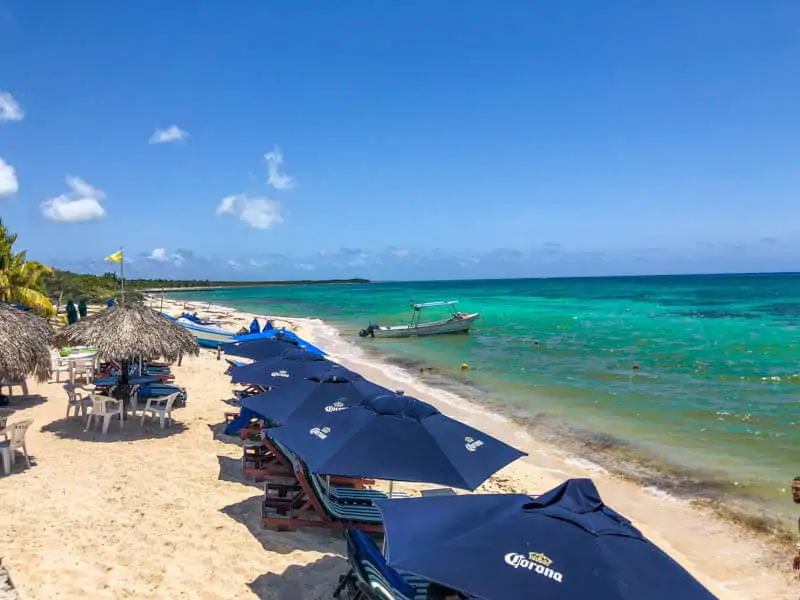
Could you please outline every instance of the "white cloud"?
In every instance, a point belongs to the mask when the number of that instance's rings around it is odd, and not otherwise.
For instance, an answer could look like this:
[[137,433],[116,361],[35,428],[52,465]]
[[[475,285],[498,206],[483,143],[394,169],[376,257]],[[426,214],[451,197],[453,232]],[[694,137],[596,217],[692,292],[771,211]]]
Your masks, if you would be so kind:
[[190,135],[187,131],[183,130],[176,125],[173,125],[165,129],[157,129],[149,140],[149,144],[155,144],[181,142],[185,141]]
[[65,222],[77,222],[97,220],[105,216],[105,210],[100,203],[106,196],[102,190],[97,189],[78,177],[66,176],[66,183],[72,190],[42,203],[41,207],[43,215],[50,220]]
[[265,197],[252,197],[245,194],[238,194],[226,197],[222,199],[216,210],[216,215],[231,214],[236,215],[253,228],[262,229],[268,229],[274,225],[282,223],[283,219],[280,213],[280,204]]
[[0,198],[11,195],[17,192],[19,187],[16,175],[15,168],[0,158]]
[[316,268],[312,265],[307,263],[300,263],[295,265],[296,268],[306,271],[312,271]]
[[260,261],[251,258],[248,264],[253,267],[258,268],[272,266],[273,264],[272,262],[268,260],[264,261]]
[[25,114],[19,104],[9,92],[0,92],[0,122],[19,121],[23,120]]
[[357,256],[349,262],[347,264],[352,267],[363,266],[367,265],[369,259],[372,255],[372,253],[363,251],[359,252]]
[[229,266],[236,270],[240,270],[241,266],[237,261],[233,260],[229,260],[228,263]]
[[185,262],[185,258],[180,253],[174,253],[170,255],[166,252],[165,248],[155,248],[147,258],[150,260],[162,263],[170,262],[177,267],[181,266]]
[[268,184],[276,189],[283,190],[287,190],[293,188],[293,179],[289,175],[280,172],[280,168],[284,161],[281,149],[276,145],[272,151],[267,153],[264,156],[268,166]]

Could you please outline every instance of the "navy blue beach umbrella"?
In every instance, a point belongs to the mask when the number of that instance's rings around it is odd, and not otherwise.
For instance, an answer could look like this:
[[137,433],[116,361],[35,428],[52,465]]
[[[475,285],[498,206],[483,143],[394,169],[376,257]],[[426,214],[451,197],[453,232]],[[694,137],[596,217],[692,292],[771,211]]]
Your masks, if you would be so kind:
[[[265,329],[258,335],[265,339],[274,339],[286,341],[297,344],[299,346],[309,351],[323,355],[327,354],[324,351],[293,332],[284,328],[274,329]],[[243,336],[244,340],[249,336]]]
[[711,600],[716,598],[680,565],[645,537],[626,518],[604,505],[591,479],[572,479],[537,498],[514,494],[482,494],[375,501],[383,516],[386,538],[386,559],[391,568],[411,573],[484,600],[528,599],[541,600],[591,599],[596,600]]
[[473,490],[496,471],[525,454],[518,450],[478,430],[442,414],[433,406],[402,394],[388,394],[371,397],[353,407],[338,411],[320,413],[314,418],[294,419],[285,426],[272,430],[271,435],[301,457],[313,473],[401,481],[437,483],[463,489]]
[[351,371],[323,357],[307,351],[296,348],[292,350],[286,350],[278,357],[260,360],[250,364],[231,368],[230,373],[233,383],[238,383],[268,386],[278,386],[290,384],[297,380],[318,376],[327,372],[333,368],[340,369],[342,373]]
[[291,417],[314,417],[318,411],[333,411],[357,404],[367,396],[391,392],[385,388],[366,380],[360,375],[334,365],[329,370],[308,379],[299,379],[263,393],[250,396],[240,402],[240,415],[226,426],[225,431],[226,435],[234,435],[251,423],[253,419],[268,419],[284,425]]
[[221,345],[221,350],[228,355],[251,359],[252,360],[259,360],[278,357],[285,351],[299,348],[298,344],[288,339],[255,337],[248,339],[239,339],[238,341],[230,342]]
[[291,332],[278,330],[246,335],[237,337],[236,341],[223,344],[222,349],[226,354],[256,360],[260,360],[280,356],[285,350],[301,348],[316,355],[325,356],[324,351],[306,342]]
[[241,407],[248,410],[259,418],[270,419],[282,425],[290,423],[292,419],[315,419],[327,413],[341,411],[358,404],[368,398],[381,395],[392,394],[390,390],[365,379],[359,375],[337,375],[335,368],[318,379],[299,382],[295,385],[291,385],[248,397],[241,402]]

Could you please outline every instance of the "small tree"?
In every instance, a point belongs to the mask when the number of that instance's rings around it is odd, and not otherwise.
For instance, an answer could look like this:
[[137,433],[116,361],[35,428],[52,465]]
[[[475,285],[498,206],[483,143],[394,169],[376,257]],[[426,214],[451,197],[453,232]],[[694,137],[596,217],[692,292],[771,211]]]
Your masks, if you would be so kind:
[[40,263],[26,260],[26,251],[15,253],[13,247],[17,240],[17,234],[8,232],[0,218],[0,301],[23,304],[44,315],[51,316],[55,314],[55,309],[47,297],[41,290],[41,276],[52,274],[52,269]]

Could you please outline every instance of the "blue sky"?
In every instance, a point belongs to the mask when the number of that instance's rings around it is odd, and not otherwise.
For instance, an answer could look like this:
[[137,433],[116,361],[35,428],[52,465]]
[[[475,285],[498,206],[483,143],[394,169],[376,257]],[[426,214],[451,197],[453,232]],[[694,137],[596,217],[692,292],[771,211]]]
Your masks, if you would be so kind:
[[800,180],[800,39],[796,34],[800,5],[794,3],[717,0],[667,2],[571,0],[567,2],[307,1],[79,2],[0,0],[0,215],[32,257],[67,269],[105,271],[102,258],[124,245],[128,272],[135,275],[253,279],[360,276],[381,279],[776,270],[796,270],[800,258],[798,184]]

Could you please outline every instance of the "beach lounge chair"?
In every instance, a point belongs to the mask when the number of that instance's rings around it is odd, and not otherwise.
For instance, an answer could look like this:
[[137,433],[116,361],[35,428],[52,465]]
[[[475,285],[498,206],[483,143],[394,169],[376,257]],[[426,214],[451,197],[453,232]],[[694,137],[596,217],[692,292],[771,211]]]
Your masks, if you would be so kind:
[[[280,472],[286,471],[294,475],[295,465],[298,460],[292,451],[276,440],[268,436],[264,436],[261,441],[267,450],[269,456],[272,460],[271,469]],[[328,478],[333,485],[344,487],[351,489],[361,489],[374,484],[375,480],[347,477],[332,476]]]
[[244,389],[238,390],[234,390],[234,395],[236,399],[240,401],[247,397],[259,394],[264,393],[269,390],[269,387],[262,386],[253,384],[254,385],[247,385]]
[[[242,472],[251,476],[258,482],[268,478],[279,478],[283,479],[290,478],[296,480],[292,456],[293,452],[268,436],[254,440],[246,439],[243,444]],[[333,476],[328,478],[332,486],[337,486],[343,489],[353,490],[363,489],[370,485],[374,485],[375,480]]]
[[244,474],[252,476],[257,482],[269,477],[289,477],[294,478],[294,472],[289,461],[284,457],[276,452],[273,446],[264,444],[261,440],[245,440],[243,447],[242,469]]
[[236,367],[242,366],[247,363],[245,363],[238,361],[232,360],[228,358],[225,358],[225,360],[228,365],[224,373],[226,375],[230,375],[231,368],[232,369]]
[[402,574],[388,567],[384,558],[377,546],[368,536],[360,531],[351,529],[345,532],[350,570],[340,578],[339,584],[333,594],[335,598],[345,600],[426,600],[428,581],[409,574]]
[[[155,365],[151,363],[144,362],[142,366],[142,375],[152,377],[157,379],[162,383],[168,383],[174,380],[174,375],[171,374],[171,370],[169,366],[161,364]],[[120,364],[114,361],[110,361],[101,366],[101,372],[109,376],[116,374],[121,373],[122,369]],[[132,377],[139,375],[138,363],[132,362],[129,367],[129,375]]]
[[[299,460],[293,452],[281,443],[268,436],[264,436],[261,441],[267,450],[267,455],[272,459],[271,470],[276,471],[279,476],[288,471],[294,477],[295,465],[299,463]],[[368,486],[376,484],[374,480],[370,479],[336,476],[331,476],[326,478],[332,485],[352,490],[355,489],[364,489]]]
[[[364,504],[371,505],[374,499],[388,499],[388,494],[382,490],[378,490],[365,488],[357,488],[340,485],[336,485],[336,478],[325,477],[312,473],[308,473],[309,477],[313,479],[316,486],[332,500],[344,504]],[[408,497],[407,493],[395,490],[392,494],[392,498],[397,498]]]
[[264,525],[282,530],[287,530],[293,527],[321,527],[334,530],[354,528],[369,532],[382,533],[383,529],[380,511],[374,505],[361,502],[341,502],[328,495],[316,478],[309,475],[307,468],[300,458],[290,453],[287,457],[291,459],[296,482],[287,482],[289,488],[283,489],[278,488],[276,482],[268,480],[265,484],[265,495],[262,511],[262,520]]

